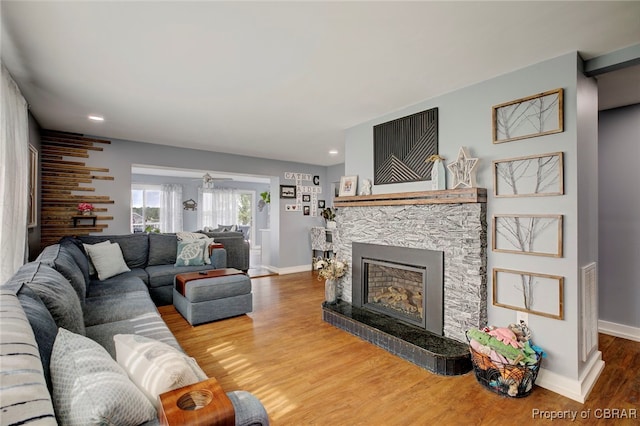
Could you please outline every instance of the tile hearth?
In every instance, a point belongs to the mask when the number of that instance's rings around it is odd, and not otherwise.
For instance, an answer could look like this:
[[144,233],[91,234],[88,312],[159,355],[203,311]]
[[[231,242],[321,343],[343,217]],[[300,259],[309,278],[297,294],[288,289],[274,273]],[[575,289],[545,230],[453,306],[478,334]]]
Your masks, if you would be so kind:
[[472,368],[468,346],[458,341],[426,331],[410,325],[404,324],[391,317],[356,307],[346,302],[340,300],[335,304],[322,303],[323,320],[332,325],[384,349],[391,353],[439,375],[459,375],[468,373]]

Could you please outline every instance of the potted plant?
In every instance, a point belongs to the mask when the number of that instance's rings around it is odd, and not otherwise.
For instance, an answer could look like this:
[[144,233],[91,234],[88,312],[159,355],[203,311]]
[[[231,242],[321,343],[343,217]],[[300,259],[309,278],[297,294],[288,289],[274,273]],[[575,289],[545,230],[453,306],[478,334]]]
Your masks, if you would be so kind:
[[258,208],[260,212],[264,209],[265,205],[269,205],[270,203],[270,193],[269,191],[265,191],[261,193],[260,194],[261,200],[259,200],[258,204]]
[[83,202],[78,204],[77,209],[80,213],[82,215],[91,215],[93,210],[94,210],[94,206],[92,204]]
[[323,209],[321,214],[322,216],[326,221],[326,227],[330,229],[334,229],[336,226],[335,217],[336,217],[335,213],[331,208],[327,207],[327,208]]

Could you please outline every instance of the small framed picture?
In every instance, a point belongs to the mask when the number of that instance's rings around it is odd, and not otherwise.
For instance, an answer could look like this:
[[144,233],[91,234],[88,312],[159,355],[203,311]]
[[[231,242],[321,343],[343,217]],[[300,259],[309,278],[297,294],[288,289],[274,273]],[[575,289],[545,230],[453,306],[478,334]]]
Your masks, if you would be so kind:
[[326,205],[325,200],[318,200],[318,208],[323,209],[324,209]]
[[310,215],[310,206],[306,205],[304,206],[303,207],[303,215],[307,216]]
[[302,196],[302,201],[305,202],[310,202],[311,196],[309,194],[305,194],[303,195]]
[[354,176],[342,176],[340,182],[339,197],[346,196],[354,196],[356,193],[358,176],[356,175]]
[[289,199],[295,199],[296,197],[296,186],[294,185],[280,185],[280,198]]

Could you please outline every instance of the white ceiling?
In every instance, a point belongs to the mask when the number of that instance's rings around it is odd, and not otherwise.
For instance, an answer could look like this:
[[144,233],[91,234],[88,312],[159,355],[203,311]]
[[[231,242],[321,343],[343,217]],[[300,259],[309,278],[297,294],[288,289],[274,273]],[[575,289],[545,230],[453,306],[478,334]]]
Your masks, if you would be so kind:
[[[587,60],[640,42],[640,2],[159,2],[18,2],[2,0],[2,60],[30,103],[32,112],[42,127],[101,136],[323,165],[337,164],[344,160],[344,129],[423,100],[576,50]],[[105,121],[98,124],[87,120],[87,114],[103,114]],[[337,156],[328,155],[330,149],[340,150]]]

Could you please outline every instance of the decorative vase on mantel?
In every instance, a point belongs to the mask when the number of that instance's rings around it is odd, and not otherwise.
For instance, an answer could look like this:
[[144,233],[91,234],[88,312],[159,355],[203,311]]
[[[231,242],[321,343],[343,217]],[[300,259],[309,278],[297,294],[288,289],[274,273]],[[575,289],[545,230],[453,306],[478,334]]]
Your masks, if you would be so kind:
[[331,304],[335,304],[337,301],[337,280],[333,279],[326,279],[325,282],[325,299],[326,303]]

